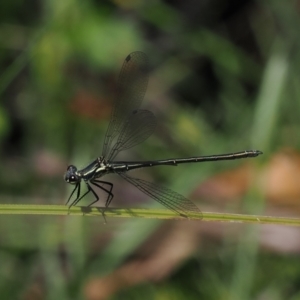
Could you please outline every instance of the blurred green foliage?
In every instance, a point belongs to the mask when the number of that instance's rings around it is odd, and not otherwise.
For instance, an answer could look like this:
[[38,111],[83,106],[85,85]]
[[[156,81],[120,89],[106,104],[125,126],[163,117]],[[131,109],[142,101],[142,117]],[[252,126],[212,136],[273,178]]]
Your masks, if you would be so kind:
[[[101,153],[101,144],[110,115],[116,80],[124,58],[132,51],[141,50],[149,55],[151,69],[149,86],[143,106],[155,112],[158,118],[158,127],[155,135],[128,153],[124,158],[141,160],[223,153],[255,148],[266,152],[263,160],[267,161],[270,154],[283,147],[299,148],[300,144],[299,133],[300,80],[299,1],[266,0],[262,1],[144,1],[140,0],[116,1],[41,0],[31,1],[0,1],[0,130],[1,158],[0,181],[1,203],[65,203],[69,190],[61,177],[70,162],[82,167]],[[105,226],[102,219],[73,218],[0,216],[0,293],[2,299],[88,299],[86,288],[90,278],[110,274],[125,262],[138,256],[139,247],[162,225],[157,221],[134,220],[129,221],[109,220]],[[112,299],[274,299],[299,299],[299,287],[298,254],[293,256],[276,251],[263,251],[258,239],[259,228],[250,226],[238,233],[227,227],[216,242],[212,236],[199,233],[201,240],[193,257],[189,257],[158,283],[150,279],[144,283],[117,292]],[[215,164],[191,165],[174,168],[160,168],[141,172],[187,196],[204,180],[221,171],[238,165],[243,162],[226,162]],[[123,181],[117,181],[114,203],[118,205],[137,206],[143,202]],[[253,190],[243,201],[253,201],[251,211],[261,212],[265,197]],[[201,207],[201,199],[192,199]]]

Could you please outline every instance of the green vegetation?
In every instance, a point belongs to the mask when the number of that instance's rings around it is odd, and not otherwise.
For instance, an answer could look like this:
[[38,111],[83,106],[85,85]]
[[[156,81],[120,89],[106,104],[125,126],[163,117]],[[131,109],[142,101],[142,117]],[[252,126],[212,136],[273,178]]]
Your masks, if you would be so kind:
[[[250,160],[185,165],[136,171],[136,175],[158,182],[193,200],[202,211],[204,218],[221,218],[226,211],[234,222],[234,214],[243,213],[243,221],[256,215],[297,218],[298,199],[275,201],[267,197],[265,171],[273,154],[283,148],[296,149],[300,147],[300,84],[299,5],[294,1],[182,1],[76,1],[40,0],[32,2],[15,0],[0,2],[0,158],[0,209],[31,205],[50,212],[48,205],[66,215],[67,207],[63,206],[71,189],[62,179],[68,163],[83,167],[101,153],[102,141],[110,115],[116,79],[124,59],[130,52],[141,50],[148,54],[151,68],[149,84],[143,107],[155,112],[158,122],[157,132],[144,143],[124,154],[121,159],[145,160],[225,153],[256,148],[264,152],[263,156]],[[0,215],[0,294],[3,299],[147,299],[298,299],[300,294],[298,284],[300,278],[298,236],[297,227],[219,222],[159,220],[162,213],[166,219],[173,215],[162,210],[158,204],[115,176],[109,176],[105,179],[115,184],[112,211],[107,213],[107,225],[101,216],[92,218],[71,215],[83,212],[78,208],[72,208],[69,216],[54,215]],[[246,164],[250,164],[253,175],[242,191],[232,195],[229,201],[220,191],[217,201],[212,201],[219,186],[207,184],[206,194],[198,191],[207,180],[222,172],[232,172]],[[129,211],[136,215],[157,212],[157,219],[111,218],[108,213],[125,213]],[[235,180],[237,187],[245,184]],[[79,204],[89,204],[89,198]]]

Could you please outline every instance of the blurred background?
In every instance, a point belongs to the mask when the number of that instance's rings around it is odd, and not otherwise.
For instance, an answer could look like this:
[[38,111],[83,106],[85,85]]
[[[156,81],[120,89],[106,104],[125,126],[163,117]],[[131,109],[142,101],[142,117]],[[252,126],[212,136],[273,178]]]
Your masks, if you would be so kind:
[[[63,175],[68,165],[73,164],[81,168],[101,154],[103,138],[110,116],[118,74],[126,55],[138,49],[149,56],[150,69],[148,89],[142,107],[154,112],[158,120],[157,130],[147,141],[122,155],[122,159],[145,160],[225,153],[251,149],[261,150],[265,155],[254,159],[142,169],[133,173],[134,177],[143,177],[168,187],[189,198],[204,212],[211,211],[293,217],[299,217],[300,179],[299,131],[300,83],[300,1],[262,0],[165,1],[119,0],[112,1],[4,0],[0,2],[0,158],[0,203],[31,204],[64,204],[73,188],[64,182]],[[300,299],[300,230],[295,227],[268,225],[252,225],[191,221],[166,221],[135,219],[109,219],[105,226],[103,218],[32,216],[2,216],[0,220],[0,295],[4,299],[166,299]],[[104,179],[115,183],[112,207],[162,207],[116,176],[108,176]]]

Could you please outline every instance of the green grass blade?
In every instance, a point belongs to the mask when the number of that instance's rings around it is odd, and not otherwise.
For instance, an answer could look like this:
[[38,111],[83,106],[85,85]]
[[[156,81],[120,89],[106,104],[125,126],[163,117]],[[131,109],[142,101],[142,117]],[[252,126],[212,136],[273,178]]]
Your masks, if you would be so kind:
[[[32,215],[53,215],[86,216],[101,216],[104,209],[103,207],[82,207],[78,206],[69,208],[64,205],[31,205],[9,204],[2,204],[0,207],[0,215],[4,215],[8,214],[15,215],[23,214]],[[269,216],[249,215],[225,213],[210,213],[212,212],[194,213],[187,214],[190,220],[208,221],[231,222],[262,224],[270,224],[285,225],[300,226],[300,219],[296,218],[277,217]],[[186,220],[187,218],[181,216],[171,211],[161,209],[123,208],[109,208],[105,210],[105,215],[107,218],[112,217],[135,218],[164,219],[177,219]]]

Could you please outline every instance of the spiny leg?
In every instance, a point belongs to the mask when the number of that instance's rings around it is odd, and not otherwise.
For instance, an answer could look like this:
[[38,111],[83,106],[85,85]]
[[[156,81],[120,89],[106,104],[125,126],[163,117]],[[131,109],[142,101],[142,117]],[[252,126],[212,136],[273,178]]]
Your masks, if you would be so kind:
[[96,200],[89,204],[88,207],[92,205],[98,201],[99,201],[99,197],[96,193],[92,188],[89,183],[86,182],[86,183],[88,187],[88,191],[91,191],[95,197],[96,199]]
[[[108,194],[108,198],[107,200],[108,204],[109,204],[114,196],[111,192],[113,187],[113,184],[109,182],[103,181],[93,181],[89,182],[91,183],[103,190]],[[86,182],[88,189],[81,197],[79,197],[80,191],[80,185],[78,185],[78,191],[76,199],[73,202],[70,207],[78,204],[78,202],[82,199],[90,192],[92,192],[96,199],[91,203],[87,206],[90,206],[97,202],[99,199],[98,195],[96,193],[90,185],[90,184]],[[109,190],[105,188],[98,184],[96,183],[101,183],[106,184],[110,186],[110,188]],[[73,190],[72,195],[74,192]]]
[[82,200],[91,190],[88,184],[88,189],[79,199],[79,197],[73,202],[71,206],[76,206],[80,200]]
[[[93,201],[91,204],[87,205],[90,206],[97,202],[99,199],[99,197],[88,183],[87,183],[89,191],[91,191],[94,195],[96,199],[97,200]],[[102,215],[104,219],[104,223],[106,224],[107,223],[105,215],[105,209],[103,210],[101,210]],[[102,187],[97,184],[95,184],[92,180],[91,183],[105,191],[108,192],[105,188]]]
[[80,183],[77,183],[75,187],[69,197],[66,203],[66,205],[68,204],[73,195],[76,190],[77,190],[77,194],[76,198],[73,202],[70,207],[73,206],[74,202],[79,198],[80,190]]
[[[93,184],[106,192],[107,192],[108,196],[106,200],[105,207],[107,208],[111,202],[114,196],[112,192],[113,186],[114,185],[110,182],[103,181],[99,180],[94,180],[90,183],[94,183]],[[102,184],[106,184],[110,186],[109,190],[99,185],[99,183]]]

